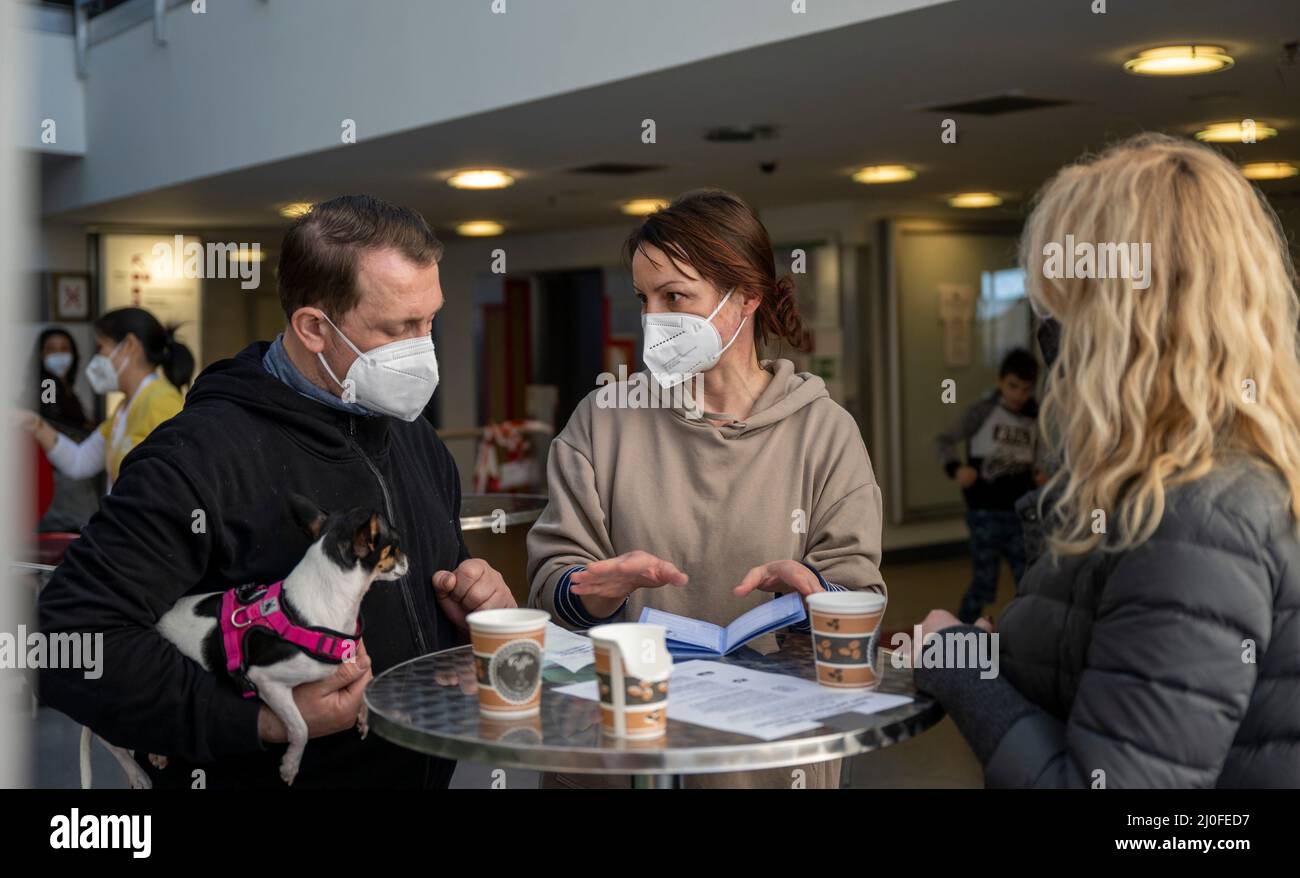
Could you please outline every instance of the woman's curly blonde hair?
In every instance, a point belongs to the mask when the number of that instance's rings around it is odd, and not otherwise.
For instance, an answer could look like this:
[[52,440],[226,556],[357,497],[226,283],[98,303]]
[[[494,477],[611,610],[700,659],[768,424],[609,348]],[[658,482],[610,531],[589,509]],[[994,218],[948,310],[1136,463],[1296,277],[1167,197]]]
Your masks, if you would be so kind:
[[[1265,199],[1222,154],[1192,141],[1148,133],[1062,169],[1039,193],[1020,245],[1031,303],[1061,323],[1060,353],[1047,374],[1041,424],[1050,450],[1062,464],[1043,493],[1053,499],[1047,518],[1049,548],[1059,556],[1095,550],[1122,551],[1148,540],[1163,518],[1167,488],[1203,476],[1225,452],[1244,452],[1277,468],[1289,486],[1293,515],[1300,522],[1300,361],[1297,356],[1298,311],[1295,270],[1280,223]],[[1045,276],[1053,243],[1064,246],[1068,234],[1077,242],[1151,245],[1145,288],[1124,277],[1090,278]],[[1109,520],[1102,533],[1094,526],[1097,509]]]

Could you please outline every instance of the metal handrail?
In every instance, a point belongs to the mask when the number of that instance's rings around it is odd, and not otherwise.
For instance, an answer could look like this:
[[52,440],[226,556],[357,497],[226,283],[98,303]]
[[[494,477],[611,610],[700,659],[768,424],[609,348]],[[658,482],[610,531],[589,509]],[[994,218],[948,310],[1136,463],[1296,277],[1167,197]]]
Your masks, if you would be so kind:
[[42,564],[34,562],[15,561],[11,563],[15,569],[28,572],[51,574],[57,569],[57,565]]
[[89,16],[88,7],[91,0],[75,0],[74,9],[74,34],[77,75],[81,78],[88,77],[88,68],[87,59],[89,39]]

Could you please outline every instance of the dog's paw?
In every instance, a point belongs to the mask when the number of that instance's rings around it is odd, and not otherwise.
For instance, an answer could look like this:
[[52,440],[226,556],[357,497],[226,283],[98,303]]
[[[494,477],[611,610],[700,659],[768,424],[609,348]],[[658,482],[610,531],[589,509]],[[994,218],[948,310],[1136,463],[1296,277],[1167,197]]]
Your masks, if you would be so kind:
[[160,770],[166,769],[169,763],[169,758],[165,756],[154,754],[149,754],[149,760],[151,764],[154,767]]
[[363,741],[367,736],[369,731],[368,718],[368,711],[366,706],[362,704],[358,713],[356,727]]
[[292,786],[293,783],[299,770],[299,764],[297,760],[291,761],[287,758],[281,761],[280,770],[280,775],[283,781],[288,785]]

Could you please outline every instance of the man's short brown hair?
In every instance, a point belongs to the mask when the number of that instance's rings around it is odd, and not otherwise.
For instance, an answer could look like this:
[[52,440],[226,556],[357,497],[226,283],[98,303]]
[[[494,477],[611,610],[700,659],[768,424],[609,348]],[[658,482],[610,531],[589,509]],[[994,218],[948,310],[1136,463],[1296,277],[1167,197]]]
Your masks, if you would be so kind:
[[416,265],[429,266],[441,258],[443,247],[420,213],[366,195],[345,195],[317,204],[294,223],[283,240],[278,265],[278,284],[281,304],[287,318],[304,306],[318,307],[337,321],[358,304],[358,293],[355,281],[358,256],[366,250],[395,249]]

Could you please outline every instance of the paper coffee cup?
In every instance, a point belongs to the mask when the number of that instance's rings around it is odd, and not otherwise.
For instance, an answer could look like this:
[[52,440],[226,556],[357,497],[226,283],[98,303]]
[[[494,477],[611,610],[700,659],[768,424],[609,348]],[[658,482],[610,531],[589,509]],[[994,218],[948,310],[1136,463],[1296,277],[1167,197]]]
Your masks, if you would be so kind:
[[666,646],[666,628],[660,625],[617,623],[593,627],[589,632],[593,647],[602,730],[606,735],[630,739],[659,737],[666,733],[668,689],[672,660]]
[[821,685],[838,688],[874,688],[879,685],[882,673],[878,649],[879,626],[884,615],[887,601],[885,596],[871,591],[818,592],[806,598],[811,620],[811,634],[818,681]]
[[545,627],[551,616],[546,611],[533,609],[495,609],[471,613],[467,618],[475,661],[481,715],[498,718],[527,716],[539,713],[544,649]]

